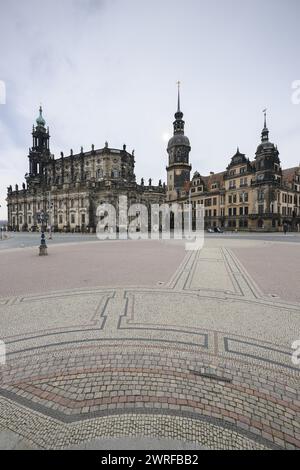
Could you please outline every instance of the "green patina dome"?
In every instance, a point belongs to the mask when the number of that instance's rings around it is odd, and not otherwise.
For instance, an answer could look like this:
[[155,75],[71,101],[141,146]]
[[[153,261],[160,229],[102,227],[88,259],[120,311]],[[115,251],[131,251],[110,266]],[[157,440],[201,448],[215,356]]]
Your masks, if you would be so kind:
[[36,120],[36,122],[38,126],[42,126],[44,127],[46,123],[46,122],[42,115],[42,107],[40,106],[39,112],[39,116]]

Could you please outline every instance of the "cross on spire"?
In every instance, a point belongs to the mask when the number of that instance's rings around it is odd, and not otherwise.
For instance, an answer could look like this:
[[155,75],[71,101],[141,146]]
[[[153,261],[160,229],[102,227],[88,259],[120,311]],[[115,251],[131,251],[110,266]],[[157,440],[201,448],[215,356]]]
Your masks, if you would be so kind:
[[267,126],[267,109],[266,107],[263,111],[264,115],[264,128],[268,127]]
[[45,118],[44,120],[43,115],[42,104],[40,103],[39,111],[39,115],[37,119],[36,120],[37,125],[40,126],[44,127],[46,123]]
[[179,81],[177,81],[178,91],[178,112],[180,112],[180,88],[181,82]]

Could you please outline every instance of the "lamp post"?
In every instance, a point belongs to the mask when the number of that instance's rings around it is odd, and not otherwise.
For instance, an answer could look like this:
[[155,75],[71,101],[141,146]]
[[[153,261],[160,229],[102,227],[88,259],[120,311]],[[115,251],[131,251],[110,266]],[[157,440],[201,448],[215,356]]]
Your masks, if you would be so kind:
[[50,190],[48,196],[49,214],[49,238],[51,241],[52,237],[52,215],[53,203],[51,203],[51,194]]
[[44,256],[48,255],[47,251],[47,247],[45,237],[45,228],[44,224],[47,222],[48,218],[48,214],[43,211],[37,214],[37,216],[38,221],[41,225],[41,241],[39,249],[39,256]]

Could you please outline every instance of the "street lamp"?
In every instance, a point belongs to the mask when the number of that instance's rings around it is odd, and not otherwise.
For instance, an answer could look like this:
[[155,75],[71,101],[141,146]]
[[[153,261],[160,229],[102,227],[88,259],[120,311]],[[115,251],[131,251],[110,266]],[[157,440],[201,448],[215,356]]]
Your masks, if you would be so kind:
[[49,239],[52,240],[52,211],[54,206],[52,202],[51,204],[51,192],[49,192],[48,196],[49,214]]
[[48,218],[48,214],[46,213],[42,210],[41,212],[37,214],[37,219],[38,221],[41,225],[41,241],[39,249],[39,256],[44,256],[48,255],[47,251],[47,247],[45,237],[45,228],[44,224],[47,222]]

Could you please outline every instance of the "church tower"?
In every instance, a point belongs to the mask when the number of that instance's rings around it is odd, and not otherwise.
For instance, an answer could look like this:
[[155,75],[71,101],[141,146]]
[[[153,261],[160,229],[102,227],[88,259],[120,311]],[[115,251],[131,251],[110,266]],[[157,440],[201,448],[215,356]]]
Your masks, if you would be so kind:
[[262,131],[261,139],[261,143],[258,147],[256,152],[255,161],[256,179],[256,183],[271,183],[280,181],[281,177],[281,169],[279,156],[279,152],[277,148],[274,144],[269,141],[269,130],[267,126],[266,110],[264,110],[264,127]]
[[178,82],[178,100],[177,111],[175,114],[175,120],[173,124],[174,130],[174,135],[169,141],[167,151],[169,156],[167,170],[167,201],[173,201],[180,197],[180,192],[183,188],[185,183],[190,181],[191,166],[189,162],[189,154],[191,150],[189,139],[184,134],[184,129],[185,123],[183,119],[183,114],[180,105],[180,82]]
[[42,107],[40,106],[38,119],[37,117],[36,122],[36,126],[33,126],[32,135],[33,140],[32,147],[29,151],[29,173],[27,177],[27,181],[29,184],[36,183],[34,182],[40,183],[43,179],[45,165],[48,163],[51,158],[49,143],[50,139],[49,130],[50,129],[45,127],[46,123],[42,113]]

